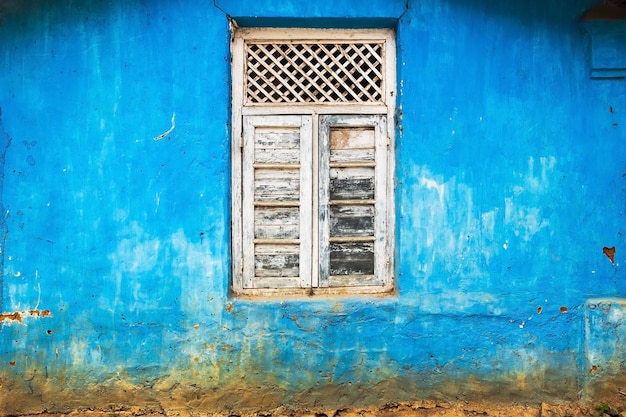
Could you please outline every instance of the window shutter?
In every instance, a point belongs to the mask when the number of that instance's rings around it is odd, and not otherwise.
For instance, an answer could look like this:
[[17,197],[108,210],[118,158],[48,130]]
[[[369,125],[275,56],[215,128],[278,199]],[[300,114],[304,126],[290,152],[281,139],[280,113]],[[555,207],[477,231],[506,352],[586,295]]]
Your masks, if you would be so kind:
[[333,115],[320,117],[319,127],[320,153],[319,165],[320,269],[320,287],[379,286],[385,284],[387,258],[386,214],[387,192],[387,139],[386,118],[380,115],[356,116]]
[[312,140],[312,117],[299,116],[244,116],[243,120],[242,201],[243,235],[242,249],[243,261],[243,288],[290,288],[311,287],[311,268],[312,178],[311,152]]

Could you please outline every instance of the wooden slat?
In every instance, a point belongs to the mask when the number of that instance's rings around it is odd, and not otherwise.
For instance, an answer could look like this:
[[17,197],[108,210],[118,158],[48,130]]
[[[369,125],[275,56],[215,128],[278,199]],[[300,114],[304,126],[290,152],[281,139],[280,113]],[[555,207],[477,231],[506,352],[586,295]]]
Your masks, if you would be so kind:
[[254,219],[255,229],[254,235],[256,244],[259,239],[299,239],[299,211],[298,207],[255,207],[255,215]]
[[298,201],[254,201],[253,204],[256,207],[298,207],[300,206],[300,202]]
[[369,242],[373,242],[377,239],[373,236],[347,236],[345,237],[330,237],[329,239],[330,243],[348,243]]
[[257,152],[258,156],[256,160],[256,164],[268,165],[268,168],[272,164],[277,164],[290,165],[295,166],[299,161],[299,149],[266,149],[263,153]]
[[300,245],[301,242],[300,239],[278,238],[273,239],[271,238],[256,238],[252,241],[257,245]]
[[374,149],[375,145],[375,133],[373,128],[341,128],[337,129],[332,129],[330,133],[330,147],[331,151],[349,149],[347,150],[366,149]]
[[365,115],[386,113],[387,107],[378,103],[351,103],[341,102],[339,103],[324,103],[320,105],[313,103],[291,103],[288,105],[277,103],[250,103],[240,110],[243,115],[258,115],[277,114],[288,115],[292,114],[297,115],[317,113],[321,115],[324,114],[332,115],[347,114],[360,114]]
[[375,286],[379,286],[383,284],[382,279],[374,275],[340,275],[336,276],[332,275],[329,278],[329,287],[354,287]]
[[347,199],[345,200],[329,200],[328,204],[333,205],[373,205],[377,202],[373,199],[363,199],[359,200],[355,199]]
[[329,186],[330,194],[329,198],[335,200],[352,199],[371,199],[375,198],[375,169],[372,167],[358,167],[354,168],[350,167],[348,168],[330,168],[329,173],[330,179]]
[[373,161],[365,161],[360,160],[356,161],[334,162],[329,163],[330,168],[361,168],[359,167],[368,168],[376,167],[376,163]]
[[259,169],[264,169],[268,170],[272,169],[285,170],[298,170],[301,168],[300,164],[294,163],[254,163],[252,168]]
[[355,162],[365,163],[368,161],[375,161],[375,149],[373,148],[371,149],[342,150],[332,150],[330,156],[330,161],[333,163],[348,163]]
[[299,131],[299,127],[286,127],[284,128],[262,128],[256,129],[254,142],[255,150],[255,168],[270,167],[278,165],[288,167],[299,168],[300,154]]
[[287,225],[299,225],[299,211],[297,207],[256,207],[254,221],[256,223],[268,226]]
[[300,170],[288,169],[278,170],[258,169],[254,169],[254,201],[293,201],[299,199],[300,177]]
[[282,289],[299,288],[299,277],[255,277],[256,288],[261,289]]
[[330,242],[330,257],[329,255],[330,264],[329,270],[331,275],[370,275],[375,273],[374,242],[357,242],[335,243]]
[[299,149],[300,141],[299,128],[296,126],[290,126],[286,127],[260,127],[255,130],[255,149]]
[[373,205],[356,205],[348,206],[339,205],[335,206],[331,206],[329,211],[330,215],[329,221],[330,231],[330,241],[338,241],[334,239],[374,239],[375,211]]
[[279,244],[275,243],[267,244],[255,244],[254,263],[254,277],[291,277],[296,278],[300,276],[300,244]]

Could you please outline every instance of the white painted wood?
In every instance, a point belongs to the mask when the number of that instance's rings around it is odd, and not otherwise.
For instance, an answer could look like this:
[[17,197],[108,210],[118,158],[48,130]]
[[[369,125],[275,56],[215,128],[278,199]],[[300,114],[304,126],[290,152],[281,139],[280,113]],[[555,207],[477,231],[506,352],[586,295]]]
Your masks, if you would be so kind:
[[373,236],[358,236],[336,237],[330,237],[329,241],[331,242],[329,243],[341,243],[368,242],[372,242],[376,240],[376,237],[372,235]]
[[302,120],[300,137],[301,163],[300,212],[300,232],[302,244],[300,246],[300,285],[304,288],[310,288],[312,281],[311,275],[313,262],[312,255],[312,234],[313,214],[311,201],[313,201],[313,166],[312,147],[313,137],[312,126],[313,122],[311,116],[302,116]]
[[254,217],[255,233],[255,241],[261,239],[299,239],[300,225],[300,220],[299,207],[255,207]]
[[343,200],[330,200],[329,204],[333,205],[333,204],[337,205],[341,204],[346,205],[352,205],[367,204],[371,205],[375,204],[376,200],[374,199],[347,199]]
[[290,41],[311,40],[323,42],[327,41],[344,40],[384,40],[388,43],[393,43],[395,37],[393,29],[319,29],[297,28],[238,28],[235,33],[235,37],[246,39],[262,41],[272,41],[278,39],[286,41]]
[[254,204],[255,207],[298,207],[300,206],[300,202],[298,201],[255,201]]
[[374,148],[375,144],[375,133],[373,129],[369,128],[337,128],[330,131],[330,147],[331,155],[340,150],[368,150]]
[[320,286],[319,252],[319,244],[315,243],[320,241],[320,224],[319,220],[320,216],[319,200],[320,180],[319,174],[320,170],[320,160],[319,156],[320,142],[319,118],[317,113],[313,112],[312,123],[313,128],[312,137],[313,138],[311,151],[312,163],[312,172],[313,170],[312,181],[313,186],[311,195],[312,201],[312,232],[311,251],[312,257],[311,280],[311,288],[316,288]]
[[318,132],[319,137],[318,162],[318,214],[317,218],[318,222],[319,237],[318,244],[319,273],[318,282],[318,287],[328,287],[328,282],[330,262],[330,250],[329,246],[330,234],[329,214],[330,208],[330,178],[328,174],[330,169],[330,128],[328,120],[330,116],[320,116]]
[[255,257],[254,232],[255,230],[254,223],[250,220],[254,218],[255,188],[254,175],[255,173],[253,168],[255,156],[254,151],[255,118],[251,117],[244,118],[243,131],[244,144],[243,149],[241,186],[242,188],[242,228],[243,232],[242,241],[242,258],[243,262],[242,279],[242,288],[255,288]]
[[387,83],[389,68],[387,56],[395,57],[394,34],[392,30],[384,29],[357,30],[281,29],[263,29],[256,28],[235,30],[234,37],[243,42],[241,54],[244,58],[244,94],[246,105],[313,103],[334,103],[338,102],[390,104],[395,100]]
[[384,264],[380,266],[379,273],[384,274],[385,278],[382,288],[383,291],[389,291],[394,289],[394,253],[395,231],[395,200],[394,196],[395,174],[395,134],[396,126],[401,135],[402,129],[402,111],[396,113],[396,101],[398,97],[396,74],[396,52],[395,37],[393,33],[387,33],[383,59],[385,72],[383,75],[384,81],[383,85],[386,104],[388,108],[386,113],[384,134],[387,146],[386,161],[386,191],[387,197],[385,202],[386,224],[385,246],[384,251],[385,256]]
[[387,169],[387,163],[389,155],[389,149],[387,145],[387,137],[386,116],[374,116],[376,120],[375,128],[376,136],[376,157],[375,198],[376,202],[375,207],[375,236],[376,238],[374,250],[375,266],[375,273],[376,281],[381,283],[385,282],[390,278],[386,267],[388,259],[392,256],[387,251],[390,247],[388,244],[388,239],[389,229],[387,225],[387,218],[388,202],[393,199],[392,193],[388,193],[388,183],[389,173]]
[[374,204],[352,205],[348,205],[342,202],[342,204],[330,204],[329,224],[331,236],[330,241],[332,242],[341,239],[348,239],[366,237],[373,240],[375,212]]
[[[305,283],[310,286],[311,251],[310,246],[312,220],[310,203],[312,190],[311,178],[312,174],[310,151],[311,143],[311,116],[246,116],[243,120],[244,140],[242,170],[242,256],[243,260],[242,289],[261,288],[271,281],[279,288],[286,288],[295,284],[300,287]],[[287,164],[281,157],[288,158]]]
[[231,257],[232,267],[231,271],[233,292],[239,292],[243,287],[243,229],[242,206],[242,155],[243,131],[242,125],[243,95],[243,38],[236,36],[236,28],[231,24],[231,80],[232,78],[231,91],[232,100],[231,107],[231,162],[232,166],[231,185],[231,240],[232,244]]
[[290,103],[289,106],[272,104],[261,104],[247,105],[240,110],[243,115],[257,115],[280,114],[284,115],[293,114],[301,115],[304,114],[332,114],[336,115],[343,114],[383,114],[387,113],[387,107],[378,103],[361,103],[357,104],[345,103],[326,103],[318,105],[314,105],[309,103]]
[[367,275],[334,275],[329,277],[329,287],[333,287],[346,288],[364,286],[372,286],[381,285],[381,284],[375,275]]
[[[389,173],[386,168],[388,155],[386,117],[381,115],[361,116],[320,116],[320,266],[320,286],[329,286],[338,285],[345,286],[384,285],[388,278],[386,271],[387,260],[390,255],[386,252],[389,247],[386,242],[387,226],[386,200],[392,197],[387,191],[387,184]],[[359,150],[370,147],[370,152],[359,154],[367,159],[356,161],[351,158],[344,167],[342,163],[333,163],[336,167],[331,166],[330,157],[338,150],[345,150],[353,145]],[[365,246],[353,246],[373,241],[373,274],[350,273],[351,264],[356,268],[362,266],[369,270]],[[339,268],[346,273],[339,276],[333,274],[332,261],[344,251],[348,263]],[[348,260],[352,251],[359,254],[354,262]],[[351,278],[342,279],[345,274]],[[375,161],[369,160],[373,154]],[[356,279],[359,276],[363,276],[363,280]]]

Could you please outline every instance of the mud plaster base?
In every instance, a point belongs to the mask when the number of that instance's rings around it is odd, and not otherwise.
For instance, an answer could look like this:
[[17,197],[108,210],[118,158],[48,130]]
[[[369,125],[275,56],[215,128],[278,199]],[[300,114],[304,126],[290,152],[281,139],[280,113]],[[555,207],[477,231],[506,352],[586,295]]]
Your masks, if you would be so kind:
[[[0,410],[8,415],[48,412],[65,413],[79,409],[116,409],[129,405],[154,409],[192,409],[210,412],[219,412],[227,410],[267,410],[282,406],[292,407],[296,409],[360,407],[379,406],[393,402],[424,400],[453,401],[489,401],[495,403],[513,402],[531,404],[559,401],[576,401],[579,390],[574,378],[549,378],[545,373],[531,376],[512,375],[505,380],[487,381],[470,377],[462,380],[434,380],[432,376],[411,379],[398,377],[384,380],[373,386],[365,387],[358,384],[334,384],[319,386],[298,392],[289,391],[289,387],[267,386],[247,386],[244,379],[240,384],[216,388],[203,388],[164,378],[147,385],[131,384],[123,380],[110,381],[103,384],[88,384],[77,390],[39,376],[27,381],[14,381],[4,380],[0,392]],[[593,392],[596,398],[602,395],[602,388]],[[612,384],[605,389],[615,389]]]

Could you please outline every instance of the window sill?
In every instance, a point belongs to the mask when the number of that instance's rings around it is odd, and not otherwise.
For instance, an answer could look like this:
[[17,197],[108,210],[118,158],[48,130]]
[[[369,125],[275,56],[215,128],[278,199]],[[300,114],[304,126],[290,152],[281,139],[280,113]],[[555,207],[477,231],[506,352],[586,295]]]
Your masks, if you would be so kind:
[[234,298],[240,299],[261,301],[283,299],[320,300],[330,298],[346,298],[366,296],[369,299],[376,297],[383,298],[397,295],[393,285],[381,287],[364,287],[320,288],[310,289],[306,288],[290,289],[249,289],[232,291],[231,296]]

